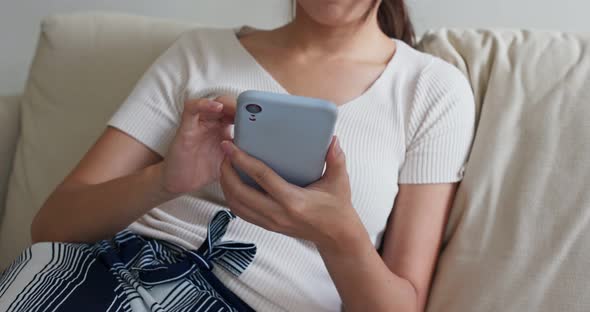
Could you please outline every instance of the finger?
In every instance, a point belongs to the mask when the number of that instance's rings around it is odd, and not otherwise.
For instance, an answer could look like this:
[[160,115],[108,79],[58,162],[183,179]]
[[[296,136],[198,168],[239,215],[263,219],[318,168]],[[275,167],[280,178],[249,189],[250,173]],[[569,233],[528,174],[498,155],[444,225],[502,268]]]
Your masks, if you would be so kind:
[[224,113],[222,112],[223,106],[221,103],[209,100],[200,101],[197,106],[199,121],[203,122],[207,122],[220,123],[223,121]]
[[185,103],[185,109],[184,111],[192,115],[201,114],[209,112],[214,113],[223,111],[223,104],[219,102],[204,98],[200,98],[202,99],[188,100]]
[[271,220],[253,211],[245,204],[236,200],[228,200],[227,203],[230,210],[237,216],[247,222],[255,225],[265,229],[269,231],[277,232],[278,229]]
[[254,207],[258,210],[263,211],[263,214],[270,216],[270,212],[277,209],[273,199],[267,196],[261,192],[244,183],[237,173],[231,162],[228,158],[225,158],[221,165],[220,182],[223,182],[223,187],[237,199],[242,202]]
[[224,114],[223,112],[203,112],[199,114],[199,120],[202,121],[210,121],[223,122]]
[[343,176],[347,174],[346,167],[346,161],[344,153],[340,145],[338,138],[334,136],[331,144],[328,150],[326,157],[326,170],[324,176],[329,179],[334,178],[338,178]]
[[272,199],[251,187],[243,183],[243,182],[235,170],[232,166],[230,161],[226,158],[222,163],[221,168],[220,181],[226,200],[230,200],[241,205],[238,209],[243,210],[239,212],[245,215],[249,218],[259,220],[260,222],[264,221],[265,224],[271,224],[272,214],[277,212],[277,206]]
[[267,226],[266,221],[261,220],[260,217],[248,209],[245,205],[240,202],[236,200],[230,199],[226,200],[229,209],[237,216],[245,221],[259,226],[264,228]]
[[338,137],[334,136],[326,156],[326,170],[320,180],[312,185],[323,185],[327,184],[339,190],[349,187],[349,179],[346,166],[346,159],[339,142]]
[[215,104],[215,103],[207,99],[199,99],[195,100],[189,100],[185,101],[185,103],[181,118],[181,122],[180,129],[181,133],[188,134],[193,133],[195,129],[197,129],[202,112],[213,113],[220,110],[221,104],[219,103]]
[[224,95],[218,97],[214,99],[215,101],[220,103],[223,105],[224,121],[229,123],[233,123],[235,116],[237,103],[235,98],[230,96]]
[[233,164],[242,170],[267,192],[271,196],[281,203],[288,202],[292,195],[294,186],[287,182],[261,161],[249,155],[242,151],[230,141],[222,141],[222,148],[227,156]]
[[[232,140],[232,130],[228,125],[223,131],[222,136],[222,140]],[[225,125],[227,125],[226,123]]]

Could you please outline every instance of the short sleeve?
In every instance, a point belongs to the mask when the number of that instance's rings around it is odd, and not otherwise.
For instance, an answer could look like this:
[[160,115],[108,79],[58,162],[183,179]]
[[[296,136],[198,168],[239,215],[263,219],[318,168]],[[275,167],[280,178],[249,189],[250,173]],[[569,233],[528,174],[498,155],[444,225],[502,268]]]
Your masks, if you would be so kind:
[[462,180],[464,167],[468,157],[474,134],[475,110],[474,98],[470,85],[464,75],[457,69],[451,65],[439,59],[434,60],[425,68],[418,78],[413,102],[410,107],[406,124],[406,148],[405,159],[401,167],[399,178],[399,184],[422,184],[453,183]]
[[110,119],[108,125],[118,129],[131,136],[162,156],[166,154],[169,146],[174,137],[179,124],[184,99],[184,93],[187,84],[189,67],[189,48],[184,34],[155,61],[138,82],[129,96]]

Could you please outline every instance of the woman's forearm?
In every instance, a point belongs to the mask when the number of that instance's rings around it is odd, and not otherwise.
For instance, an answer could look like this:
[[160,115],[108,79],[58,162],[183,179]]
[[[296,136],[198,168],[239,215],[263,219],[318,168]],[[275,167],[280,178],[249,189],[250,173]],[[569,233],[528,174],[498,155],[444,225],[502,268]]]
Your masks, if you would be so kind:
[[162,190],[160,176],[161,164],[155,164],[130,175],[99,184],[91,185],[62,186],[50,196],[36,216],[31,227],[31,231],[33,242],[49,241],[70,242],[92,242],[111,237],[126,227],[151,209],[176,197]]
[[342,239],[342,244],[338,247],[323,248],[317,247],[343,301],[346,312],[357,311],[383,311],[394,312],[399,311],[408,312],[419,311],[418,295],[410,282],[392,273],[382,259],[369,239],[368,234],[363,230],[362,234],[349,239]]

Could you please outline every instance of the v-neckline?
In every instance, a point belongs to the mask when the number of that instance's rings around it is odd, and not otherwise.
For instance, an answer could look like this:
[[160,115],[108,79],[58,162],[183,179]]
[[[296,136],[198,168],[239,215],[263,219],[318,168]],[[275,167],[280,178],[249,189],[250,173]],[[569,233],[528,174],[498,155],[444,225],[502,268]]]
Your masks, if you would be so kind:
[[[244,27],[235,28],[230,31],[231,36],[231,40],[233,44],[246,61],[250,62],[259,72],[263,74],[272,85],[281,93],[292,95],[256,58],[241,42],[239,38],[240,34],[246,31],[254,30],[256,29],[248,26],[242,26]],[[400,52],[406,47],[403,47],[403,42],[396,39],[391,39],[395,41],[396,49],[394,53],[383,70],[367,89],[352,99],[340,104],[337,104],[338,109],[340,110],[354,103],[359,101],[368,96],[378,87],[395,65],[400,57]]]

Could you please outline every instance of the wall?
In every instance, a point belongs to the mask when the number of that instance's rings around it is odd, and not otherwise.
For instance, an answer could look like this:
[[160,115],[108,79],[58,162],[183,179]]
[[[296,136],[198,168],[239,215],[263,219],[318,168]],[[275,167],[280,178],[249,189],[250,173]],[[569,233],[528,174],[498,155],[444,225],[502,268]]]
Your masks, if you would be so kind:
[[[27,73],[27,69],[33,54],[38,33],[38,26],[42,16],[57,12],[68,12],[86,10],[122,11],[137,14],[190,20],[210,25],[225,26],[245,23],[262,27],[269,27],[280,24],[288,20],[291,13],[290,0],[106,0],[102,1],[86,0],[0,0],[0,91],[0,95],[20,92],[23,88]],[[429,28],[448,27],[466,27],[487,28],[491,27],[543,29],[570,31],[590,31],[590,18],[586,18],[590,10],[590,1],[584,0],[407,0],[411,8],[418,34]]]
[[39,24],[43,16],[54,13],[60,13],[90,10],[115,11],[126,12],[134,14],[183,19],[213,26],[233,26],[241,24],[248,24],[260,27],[271,27],[289,21],[291,14],[291,5],[289,0],[142,0],[106,0],[102,1],[90,0],[0,0],[0,95],[15,94],[23,90],[28,70],[35,48],[38,36]]
[[491,27],[508,28],[518,28],[583,32],[590,32],[590,1],[586,0],[407,0],[412,12],[418,33],[430,28],[449,27],[464,27],[487,28]]

